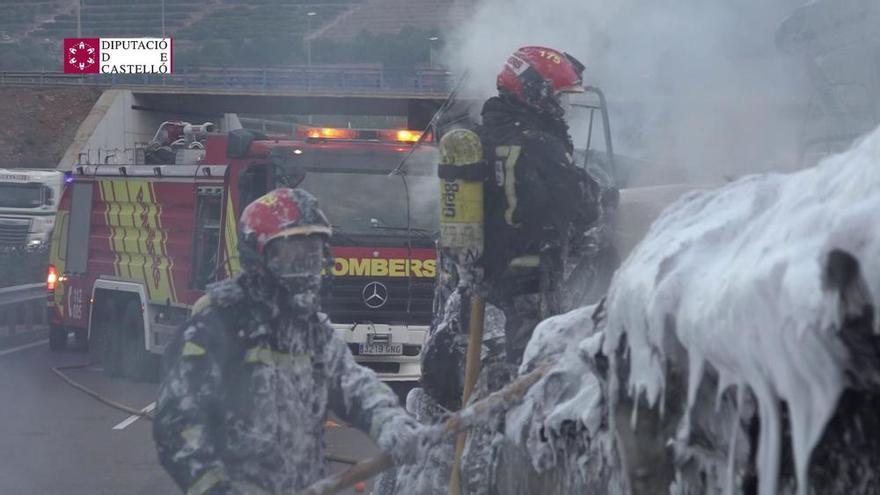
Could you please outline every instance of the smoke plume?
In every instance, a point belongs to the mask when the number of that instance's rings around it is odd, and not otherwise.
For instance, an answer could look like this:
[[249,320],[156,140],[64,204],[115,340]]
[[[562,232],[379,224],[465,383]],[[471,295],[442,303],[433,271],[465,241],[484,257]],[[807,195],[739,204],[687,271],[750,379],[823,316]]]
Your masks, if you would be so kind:
[[[494,93],[495,77],[509,54],[522,45],[545,45],[569,52],[586,64],[585,83],[602,88],[609,100],[611,128],[617,152],[643,161],[636,172],[643,182],[716,181],[728,176],[773,169],[791,169],[797,165],[798,134],[809,92],[798,60],[781,53],[774,44],[775,29],[804,0],[663,0],[656,2],[629,0],[607,1],[595,0],[485,0],[476,4],[474,15],[451,34],[445,59],[456,74],[468,69],[467,93],[485,97]],[[572,113],[572,134],[579,147],[584,145],[583,114]]]

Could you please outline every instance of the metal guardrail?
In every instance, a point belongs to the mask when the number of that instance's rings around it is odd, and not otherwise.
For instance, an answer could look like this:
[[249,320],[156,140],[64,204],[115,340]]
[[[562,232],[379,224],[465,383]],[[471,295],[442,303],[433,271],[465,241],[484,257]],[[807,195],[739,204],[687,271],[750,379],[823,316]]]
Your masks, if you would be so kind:
[[352,92],[403,91],[413,93],[446,93],[451,85],[452,75],[444,69],[419,69],[411,70],[364,66],[296,66],[284,68],[221,68],[213,67],[191,68],[168,75],[147,74],[127,75],[89,74],[85,75],[67,74],[56,72],[30,72],[0,71],[0,86],[117,86],[207,89],[233,89],[257,91],[310,90],[320,91],[341,90]]
[[15,335],[21,325],[27,331],[33,330],[35,325],[47,325],[47,313],[46,309],[47,291],[45,282],[8,287],[0,289],[0,328],[6,328],[6,335],[11,336]]

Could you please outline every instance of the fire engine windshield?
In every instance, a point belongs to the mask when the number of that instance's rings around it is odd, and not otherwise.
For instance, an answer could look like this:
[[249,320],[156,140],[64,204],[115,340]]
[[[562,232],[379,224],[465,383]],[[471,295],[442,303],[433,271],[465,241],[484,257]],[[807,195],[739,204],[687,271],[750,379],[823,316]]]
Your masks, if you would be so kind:
[[399,152],[390,153],[375,152],[367,153],[348,150],[322,150],[312,155],[305,180],[299,186],[314,194],[334,227],[348,233],[370,233],[407,228],[407,200],[409,204],[409,227],[431,235],[438,230],[439,182],[433,169],[436,163],[436,155],[431,152],[415,153],[411,162],[407,162],[406,177],[388,174],[400,163],[403,155]]
[[42,190],[42,186],[38,184],[10,183],[0,183],[0,207],[13,208],[34,208],[43,205]]
[[[353,173],[310,173],[300,186],[313,194],[319,199],[321,207],[334,227],[353,233],[364,233],[391,228],[405,229],[407,225],[407,194],[402,177],[373,174]],[[406,180],[409,191],[410,215],[410,228],[435,232],[438,227],[437,203],[439,192],[437,178],[420,176],[416,177],[408,176]]]

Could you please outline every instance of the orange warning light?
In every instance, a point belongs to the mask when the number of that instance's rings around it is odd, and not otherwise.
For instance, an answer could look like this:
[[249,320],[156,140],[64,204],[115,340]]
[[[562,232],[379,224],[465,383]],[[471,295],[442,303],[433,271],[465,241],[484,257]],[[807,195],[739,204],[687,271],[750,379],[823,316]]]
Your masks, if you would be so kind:
[[305,128],[298,130],[298,136],[313,139],[357,139],[359,132],[353,129],[337,128]]

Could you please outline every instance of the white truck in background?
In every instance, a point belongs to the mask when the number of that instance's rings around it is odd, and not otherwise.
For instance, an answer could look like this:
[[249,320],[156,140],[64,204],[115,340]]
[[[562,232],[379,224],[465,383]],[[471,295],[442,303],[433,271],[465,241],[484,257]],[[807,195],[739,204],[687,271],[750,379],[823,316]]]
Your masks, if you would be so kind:
[[0,169],[0,248],[22,248],[36,249],[48,244],[54,224],[55,217],[65,178],[64,173],[58,170],[14,169]]

